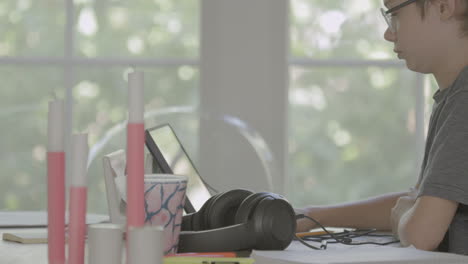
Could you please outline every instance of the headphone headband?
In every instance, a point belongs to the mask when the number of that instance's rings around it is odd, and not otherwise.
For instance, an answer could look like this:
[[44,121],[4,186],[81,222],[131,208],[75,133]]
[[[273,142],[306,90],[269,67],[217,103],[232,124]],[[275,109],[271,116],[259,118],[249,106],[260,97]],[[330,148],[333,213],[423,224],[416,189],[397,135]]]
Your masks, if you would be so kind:
[[281,196],[273,193],[264,192],[260,193],[253,193],[246,190],[238,189],[215,195],[208,200],[197,213],[184,216],[182,224],[182,231],[179,240],[179,252],[237,251],[250,249],[279,250],[285,249],[291,242],[294,236],[296,227],[296,220],[294,211],[290,204]]

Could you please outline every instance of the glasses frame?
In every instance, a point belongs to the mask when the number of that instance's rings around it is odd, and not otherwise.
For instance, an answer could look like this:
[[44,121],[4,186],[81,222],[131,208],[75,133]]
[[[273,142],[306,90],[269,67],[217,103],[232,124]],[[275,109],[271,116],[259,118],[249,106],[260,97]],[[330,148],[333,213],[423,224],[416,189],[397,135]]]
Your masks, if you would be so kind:
[[394,7],[387,10],[385,10],[382,8],[380,8],[380,10],[389,28],[392,33],[395,33],[396,31],[395,25],[393,25],[393,22],[392,13],[404,7],[417,1],[418,0],[408,0]]

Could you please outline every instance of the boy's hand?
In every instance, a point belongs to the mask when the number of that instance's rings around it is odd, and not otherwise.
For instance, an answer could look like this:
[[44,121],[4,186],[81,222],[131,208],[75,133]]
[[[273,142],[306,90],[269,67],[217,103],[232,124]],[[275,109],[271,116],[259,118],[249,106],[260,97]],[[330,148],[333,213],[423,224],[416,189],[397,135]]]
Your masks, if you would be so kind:
[[[310,230],[317,227],[317,226],[314,222],[309,219],[305,218],[304,218],[297,220],[297,222],[296,233],[302,232],[306,232]],[[313,207],[309,207],[307,208],[298,208],[294,209],[294,210],[296,214],[303,214],[307,216],[311,217],[320,222],[316,215],[318,211],[318,208]]]
[[398,237],[398,228],[400,220],[403,214],[405,213],[413,207],[417,199],[415,190],[411,190],[413,191],[410,191],[409,195],[400,197],[397,201],[395,206],[391,209],[391,217],[390,219],[391,223],[392,231],[395,237]]

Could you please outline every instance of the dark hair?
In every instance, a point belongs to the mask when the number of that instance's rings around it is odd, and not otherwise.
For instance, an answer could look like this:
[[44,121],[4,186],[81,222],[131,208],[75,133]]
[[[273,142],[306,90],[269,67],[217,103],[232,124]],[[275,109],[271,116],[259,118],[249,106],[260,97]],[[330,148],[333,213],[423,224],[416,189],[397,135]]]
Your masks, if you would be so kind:
[[[464,1],[463,7],[464,9],[458,17],[458,18],[461,22],[461,29],[462,33],[464,36],[468,36],[468,0],[464,0],[463,3]],[[425,17],[426,7],[427,3],[432,0],[417,0],[416,3],[420,8],[421,12],[421,16],[424,18]]]
[[[461,29],[462,33],[464,36],[468,36],[468,0],[464,0],[462,13],[458,16],[458,20],[462,21],[461,25]],[[423,19],[426,14],[426,5],[432,0],[416,0],[416,4],[421,10],[421,16]]]

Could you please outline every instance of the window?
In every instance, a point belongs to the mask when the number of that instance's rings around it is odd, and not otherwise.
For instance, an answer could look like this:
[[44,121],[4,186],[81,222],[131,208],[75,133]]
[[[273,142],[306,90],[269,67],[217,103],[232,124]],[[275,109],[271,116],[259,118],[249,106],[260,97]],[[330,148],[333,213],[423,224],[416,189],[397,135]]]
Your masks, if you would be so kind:
[[425,97],[432,94],[426,77],[407,70],[403,62],[396,60],[392,51],[393,45],[382,38],[386,27],[378,12],[381,2],[369,0],[346,0],[320,1],[291,0],[291,52],[289,102],[289,168],[288,175],[292,180],[287,189],[288,198],[297,206],[334,203],[365,198],[374,195],[406,189],[416,182],[419,171],[424,141]]
[[[47,103],[51,100],[53,93],[67,101],[68,119],[67,132],[88,132],[90,146],[100,153],[92,160],[89,170],[89,181],[88,206],[90,212],[106,213],[105,188],[102,176],[102,155],[125,147],[124,141],[117,145],[111,145],[124,137],[125,130],[112,134],[127,117],[127,96],[126,73],[133,68],[145,71],[145,109],[149,111],[173,106],[193,106],[198,104],[198,39],[199,1],[141,0],[134,1],[106,0],[102,1],[82,0],[48,0],[44,1],[22,0],[18,1],[6,0],[0,3],[0,74],[2,82],[1,99],[0,130],[3,136],[0,141],[2,147],[0,151],[2,172],[0,176],[1,210],[44,210],[46,206]],[[112,140],[105,139],[111,134]],[[97,143],[102,143],[97,149]]]
[[[89,170],[89,212],[106,213],[105,188],[102,178],[102,155],[124,147],[124,125],[127,113],[125,74],[132,69],[145,70],[145,108],[147,112],[168,108],[182,112],[199,105],[199,69],[200,1],[142,0],[129,1],[117,0],[94,1],[90,0],[2,0],[0,5],[0,76],[2,81],[0,114],[1,130],[0,189],[2,210],[42,210],[46,208],[46,186],[47,104],[54,94],[67,100],[67,133],[88,131],[92,159]],[[407,70],[403,62],[395,59],[391,44],[382,39],[385,23],[377,12],[382,2],[370,0],[290,0],[289,109],[287,171],[285,178],[287,196],[294,206],[339,202],[406,188],[416,181],[424,144],[425,127],[435,85],[431,79]],[[255,116],[255,120],[266,121],[262,129],[275,122],[267,110]],[[263,10],[264,6],[240,2],[235,6],[236,10]],[[270,29],[267,23],[257,22],[261,33]],[[274,143],[282,146],[282,134],[275,135]],[[220,25],[210,31],[229,29],[229,25]],[[256,54],[252,49],[265,47],[252,45],[248,54]],[[272,63],[284,63],[282,58],[273,58]],[[234,21],[243,17],[233,16],[225,21]],[[197,124],[191,123],[188,129],[197,130]],[[221,4],[213,9],[226,11]],[[199,138],[193,132],[192,142]],[[250,90],[242,91],[248,97]],[[216,95],[209,99],[216,101]]]

